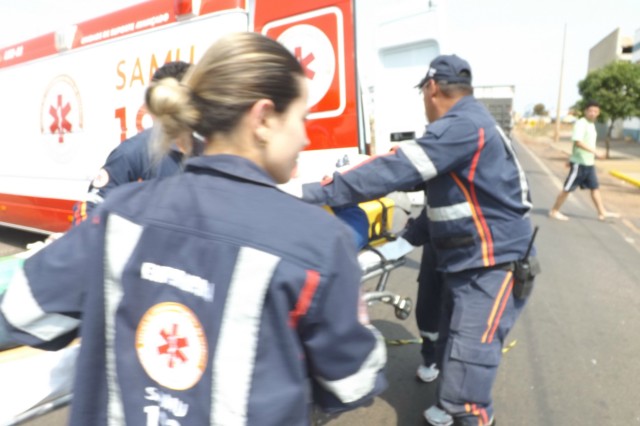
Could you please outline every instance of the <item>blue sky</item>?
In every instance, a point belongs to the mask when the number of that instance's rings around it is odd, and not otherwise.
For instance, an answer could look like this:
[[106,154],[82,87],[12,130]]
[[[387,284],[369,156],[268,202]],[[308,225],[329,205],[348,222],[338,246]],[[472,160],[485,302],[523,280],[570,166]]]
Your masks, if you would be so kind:
[[[606,1],[584,0],[435,0],[446,11],[447,33],[443,45],[443,53],[455,53],[469,61],[473,69],[475,85],[512,84],[516,86],[515,110],[522,113],[537,103],[543,103],[548,110],[555,111],[559,90],[563,32],[566,23],[567,29],[562,99],[562,110],[566,109],[578,100],[577,82],[586,76],[589,49],[617,28],[621,28],[623,33],[633,38],[640,25],[640,0],[612,0]],[[0,0],[0,46],[9,44],[140,1],[131,0]]]

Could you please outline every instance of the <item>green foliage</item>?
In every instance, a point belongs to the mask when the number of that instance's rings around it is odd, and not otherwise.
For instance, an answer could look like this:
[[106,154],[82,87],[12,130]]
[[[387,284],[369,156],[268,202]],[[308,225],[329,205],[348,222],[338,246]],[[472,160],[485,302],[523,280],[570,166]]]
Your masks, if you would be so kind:
[[544,104],[540,103],[539,103],[534,106],[533,111],[534,115],[539,116],[546,116],[548,115],[548,111],[546,111]]
[[614,120],[640,116],[640,64],[634,64],[627,62],[614,62],[601,69],[589,73],[586,78],[578,83],[579,92],[582,98],[575,106],[581,111],[589,100],[597,101],[601,108],[601,114],[598,121],[605,122],[609,119]]

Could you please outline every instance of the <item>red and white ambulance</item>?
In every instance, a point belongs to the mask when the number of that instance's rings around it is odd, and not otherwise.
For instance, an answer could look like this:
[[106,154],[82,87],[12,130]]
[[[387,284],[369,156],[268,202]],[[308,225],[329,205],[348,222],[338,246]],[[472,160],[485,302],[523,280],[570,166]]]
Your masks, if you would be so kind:
[[358,141],[352,5],[350,1],[318,0],[291,2],[228,0],[191,1],[155,0],[146,2],[5,48],[0,51],[0,91],[3,95],[0,110],[4,130],[0,140],[0,223],[11,226],[53,232],[65,231],[70,225],[72,205],[86,193],[88,184],[115,145],[151,124],[143,106],[143,94],[154,71],[165,62],[173,60],[196,62],[212,42],[225,33],[236,31],[258,31],[279,40],[293,51],[304,65],[311,83],[310,150],[358,151]]
[[[357,22],[370,31],[366,46],[358,45],[361,52],[356,55],[356,2],[352,0],[152,0],[0,49],[0,123],[0,225],[44,232],[63,232],[70,226],[73,204],[84,196],[90,182],[114,146],[152,124],[143,104],[144,91],[154,71],[165,62],[175,60],[195,62],[218,37],[232,31],[256,31],[278,40],[292,50],[304,66],[310,83],[309,147],[300,158],[300,170],[327,170],[352,155],[369,152],[370,122],[384,133],[375,133],[378,145],[388,148],[388,142],[412,136],[423,124],[417,94],[411,106],[402,101],[402,92],[393,88],[399,84],[411,88],[405,59],[421,56],[412,76],[417,82],[432,57],[439,53],[438,37],[424,30],[424,21],[411,24],[422,12],[427,20],[435,18],[434,10],[409,11],[402,22],[395,19],[388,26],[375,10],[380,0],[357,2],[358,6],[370,12]],[[360,69],[369,75],[365,95],[373,95],[373,100],[362,102],[362,87],[358,81],[357,59],[368,56],[372,61]],[[399,21],[406,37],[411,26],[422,29],[421,40],[394,40]],[[395,12],[403,5],[425,3],[414,0],[393,2]],[[365,110],[379,111],[374,120],[365,114]],[[407,116],[414,117],[411,125],[402,124]],[[373,85],[383,86],[376,97]]]

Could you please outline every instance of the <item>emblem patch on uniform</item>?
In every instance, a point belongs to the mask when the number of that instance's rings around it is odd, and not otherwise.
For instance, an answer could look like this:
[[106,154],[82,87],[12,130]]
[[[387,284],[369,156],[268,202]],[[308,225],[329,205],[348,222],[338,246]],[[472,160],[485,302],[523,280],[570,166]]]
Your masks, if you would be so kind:
[[207,365],[208,353],[207,343],[202,325],[193,312],[187,307],[178,303],[167,302],[152,306],[143,316],[137,328],[136,335],[136,349],[138,357],[146,373],[159,384],[167,388],[175,390],[186,390],[194,386],[200,379]]
[[96,177],[93,180],[91,184],[94,188],[103,188],[109,181],[109,175],[106,169],[102,168],[98,173]]

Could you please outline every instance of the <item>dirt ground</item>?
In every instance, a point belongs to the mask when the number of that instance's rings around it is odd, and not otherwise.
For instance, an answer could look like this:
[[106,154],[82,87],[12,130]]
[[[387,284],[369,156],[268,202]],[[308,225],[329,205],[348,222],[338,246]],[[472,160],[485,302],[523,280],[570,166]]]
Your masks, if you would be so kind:
[[[610,174],[611,169],[631,174],[640,172],[640,143],[630,140],[611,140],[610,145],[610,158],[606,159],[596,160],[596,165],[603,201],[607,209],[621,214],[621,222],[632,230],[640,237],[640,187],[633,185]],[[534,131],[520,127],[516,127],[513,132],[514,138],[522,143],[542,160],[551,171],[564,183],[569,169],[567,162],[572,143],[570,139],[571,127],[567,126],[561,129],[559,142],[553,142],[554,129],[550,128]],[[597,147],[603,154],[606,149],[605,141],[599,141]]]

